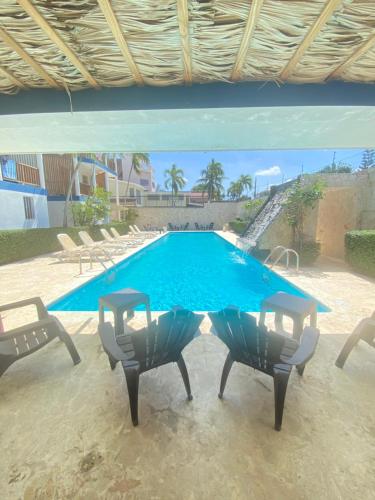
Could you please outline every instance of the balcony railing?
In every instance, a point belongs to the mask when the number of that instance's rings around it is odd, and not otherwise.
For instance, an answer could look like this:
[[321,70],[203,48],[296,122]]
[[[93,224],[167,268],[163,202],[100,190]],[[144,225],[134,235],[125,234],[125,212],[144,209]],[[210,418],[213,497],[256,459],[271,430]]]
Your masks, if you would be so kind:
[[40,186],[40,177],[38,168],[28,165],[21,163],[16,163],[17,174],[17,178],[21,183],[28,184],[36,186]]
[[[141,206],[148,207],[159,207],[163,208],[170,207],[191,207],[191,208],[204,206],[204,201],[199,197],[193,197],[181,195],[177,195],[177,197],[172,198],[172,195],[160,195],[150,194],[150,195],[134,197],[129,196],[127,197],[120,196],[119,199],[120,205],[124,206],[133,207]],[[114,204],[116,204],[116,198],[112,196],[110,201]]]
[[83,183],[80,183],[80,191],[81,195],[90,195],[92,190],[91,185]]
[[2,171],[3,179],[7,181],[31,185],[40,187],[40,178],[39,171],[37,167],[32,166],[22,163],[16,163],[16,168],[8,169],[10,168],[3,168]]

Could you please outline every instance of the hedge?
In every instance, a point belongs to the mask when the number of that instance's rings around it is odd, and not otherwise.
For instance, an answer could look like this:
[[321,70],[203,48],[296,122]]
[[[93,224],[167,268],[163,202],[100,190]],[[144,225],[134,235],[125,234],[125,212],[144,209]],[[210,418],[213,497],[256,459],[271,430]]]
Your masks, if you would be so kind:
[[246,229],[250,222],[246,221],[239,220],[229,221],[229,227],[236,233],[240,235],[242,235]]
[[61,250],[61,247],[57,239],[57,234],[62,233],[68,233],[77,244],[82,244],[77,233],[81,230],[87,230],[94,240],[98,241],[103,239],[99,228],[104,228],[108,229],[113,226],[122,234],[126,233],[128,229],[128,223],[112,223],[99,226],[88,227],[40,228],[36,229],[0,230],[0,265],[1,265],[33,257],[44,254]]
[[350,266],[357,272],[370,276],[375,277],[375,230],[358,230],[346,233],[345,238],[345,249],[346,259]]

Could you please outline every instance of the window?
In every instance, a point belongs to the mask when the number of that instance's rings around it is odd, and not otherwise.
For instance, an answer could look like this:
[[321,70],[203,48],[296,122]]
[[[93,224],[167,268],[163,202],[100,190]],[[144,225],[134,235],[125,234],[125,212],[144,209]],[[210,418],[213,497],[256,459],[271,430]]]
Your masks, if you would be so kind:
[[130,188],[129,191],[130,197],[134,197],[134,188]]
[[148,187],[149,186],[149,182],[148,179],[140,179],[140,184],[145,187]]
[[88,185],[90,184],[88,175],[82,175],[82,184]]
[[34,219],[35,219],[35,214],[34,199],[31,197],[25,197],[27,196],[23,197],[24,205],[25,219],[29,220]]

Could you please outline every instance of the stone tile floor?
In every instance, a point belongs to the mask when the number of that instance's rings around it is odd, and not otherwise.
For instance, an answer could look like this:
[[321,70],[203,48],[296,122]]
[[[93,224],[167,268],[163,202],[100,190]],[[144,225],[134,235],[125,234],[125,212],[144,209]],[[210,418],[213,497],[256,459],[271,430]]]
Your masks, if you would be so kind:
[[[183,384],[176,367],[170,364],[141,376],[139,410],[140,424],[136,429],[131,426],[126,386],[120,365],[111,373],[97,334],[97,315],[92,313],[56,313],[72,336],[83,361],[74,368],[63,345],[57,341],[13,366],[0,378],[0,496],[5,499],[176,499],[332,499],[373,498],[375,489],[375,358],[373,349],[363,343],[354,350],[343,371],[336,368],[334,362],[347,336],[359,320],[373,311],[375,300],[375,282],[351,273],[339,262],[322,260],[317,267],[296,272],[278,270],[294,283],[312,294],[331,308],[332,312],[319,315],[318,323],[321,330],[319,346],[302,379],[292,373],[287,394],[282,432],[273,431],[273,396],[272,379],[238,364],[232,369],[223,402],[216,397],[226,349],[213,335],[202,335],[184,350],[195,400],[186,402]],[[47,303],[101,271],[99,266],[77,277],[78,264],[58,264],[51,254],[37,258],[0,267],[0,304],[39,294]],[[137,328],[145,323],[144,314],[138,313],[128,326]],[[23,317],[6,317],[5,322],[24,321],[32,315],[28,310]],[[209,333],[210,323],[205,319],[201,333]]]

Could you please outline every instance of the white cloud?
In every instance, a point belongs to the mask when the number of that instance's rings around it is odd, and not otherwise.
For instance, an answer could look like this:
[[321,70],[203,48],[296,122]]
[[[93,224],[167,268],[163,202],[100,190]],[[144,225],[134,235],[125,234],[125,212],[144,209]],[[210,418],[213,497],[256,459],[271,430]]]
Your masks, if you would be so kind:
[[276,176],[281,174],[281,170],[279,166],[275,165],[267,169],[259,170],[255,172],[255,175],[258,176]]

